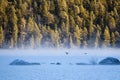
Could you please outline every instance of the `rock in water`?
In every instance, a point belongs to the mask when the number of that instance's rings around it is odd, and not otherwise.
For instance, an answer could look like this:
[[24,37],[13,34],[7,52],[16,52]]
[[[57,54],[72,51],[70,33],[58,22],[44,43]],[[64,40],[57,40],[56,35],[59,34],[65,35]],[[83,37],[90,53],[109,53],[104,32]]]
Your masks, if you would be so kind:
[[99,64],[104,65],[120,65],[120,61],[116,58],[110,57],[108,57],[104,59],[99,62]]
[[32,65],[40,65],[40,63],[29,63]]
[[61,65],[61,63],[57,62],[56,65]]
[[9,64],[11,65],[40,65],[40,63],[30,63],[26,61],[17,59],[15,60],[14,61]]
[[88,65],[90,64],[84,63],[76,63],[76,65]]

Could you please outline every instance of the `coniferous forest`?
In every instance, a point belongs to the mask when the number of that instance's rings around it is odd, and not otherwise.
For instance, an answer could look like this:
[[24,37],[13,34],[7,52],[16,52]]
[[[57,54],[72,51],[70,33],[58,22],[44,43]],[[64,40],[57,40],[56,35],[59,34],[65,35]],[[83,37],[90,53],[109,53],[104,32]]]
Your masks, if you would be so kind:
[[66,48],[76,48],[74,47],[83,48],[93,48],[110,47],[119,48],[120,46],[120,0],[0,0],[0,48],[38,48],[42,47],[59,48],[65,47]]

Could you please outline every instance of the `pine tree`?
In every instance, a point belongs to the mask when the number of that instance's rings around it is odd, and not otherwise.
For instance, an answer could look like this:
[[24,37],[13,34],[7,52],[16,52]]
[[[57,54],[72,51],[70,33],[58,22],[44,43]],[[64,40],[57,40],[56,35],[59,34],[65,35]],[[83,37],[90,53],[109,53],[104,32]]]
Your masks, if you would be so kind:
[[55,32],[55,47],[58,48],[60,47],[59,43],[60,45],[59,40],[59,33],[56,29]]
[[50,13],[48,13],[46,17],[46,20],[47,24],[53,24],[55,20],[54,19],[54,15]]
[[14,43],[14,47],[17,47],[18,39],[18,29],[17,25],[14,25],[13,30],[13,37]]
[[22,13],[22,15],[26,15],[27,13],[27,9],[28,5],[24,3],[25,4],[20,4],[20,8]]
[[80,10],[78,6],[74,5],[74,11],[75,15],[78,15],[80,12]]
[[68,16],[66,12],[64,11],[60,11],[60,14],[59,15],[62,20],[66,22],[67,20],[68,22]]
[[70,32],[73,33],[74,31],[73,32],[75,25],[75,21],[73,17],[71,15],[69,18],[69,23],[70,27],[69,25],[70,29]]
[[105,8],[101,3],[99,0],[99,9],[98,10],[100,15],[103,16],[104,16],[105,12]]
[[12,37],[10,40],[10,43],[9,46],[10,44],[9,48],[14,48],[14,41]]
[[116,24],[115,20],[111,15],[108,21],[108,25],[111,30],[117,29],[116,28]]
[[10,16],[10,20],[13,24],[17,24],[18,19],[16,13],[15,7],[13,6],[10,7],[11,11]]
[[79,48],[81,45],[82,33],[82,29],[77,26],[79,25],[76,25],[74,35],[75,41],[75,43]]
[[67,7],[66,0],[59,0],[59,9],[60,11],[64,11],[67,12],[68,10],[67,11],[68,8]]
[[30,44],[30,48],[35,48],[34,38],[33,34],[30,39],[30,43],[28,44]]
[[115,31],[114,35],[115,33],[115,38],[116,40],[115,45],[116,47],[120,47],[119,44],[120,46],[120,35],[118,31]]
[[35,11],[33,12],[37,13],[38,5],[36,1],[33,2],[33,7]]
[[43,0],[43,6],[42,4],[43,9],[42,7],[43,16],[47,16],[48,14],[48,5],[46,0]]
[[103,47],[109,47],[110,45],[110,34],[109,29],[106,25],[106,27],[104,31],[104,40]]
[[83,0],[74,0],[74,4],[76,5],[80,5],[80,2]]
[[100,42],[100,33],[98,29],[97,31],[95,41],[94,45],[95,43],[95,48],[98,48],[100,44],[99,40]]
[[83,23],[82,19],[78,16],[76,16],[75,19],[76,24],[81,27],[82,27],[82,21]]
[[83,41],[83,48],[87,48],[88,46],[87,41]]
[[93,25],[94,15],[92,11],[90,15],[89,28],[89,36],[91,37],[94,31],[94,23]]
[[19,39],[18,38],[19,48],[24,48],[24,44],[26,35],[26,20],[24,18],[20,18],[18,22],[18,30],[19,28],[18,33],[18,37]]
[[2,28],[2,26],[0,26],[0,48],[3,48],[4,44],[4,32]]
[[10,25],[12,28],[13,34],[12,32],[12,37],[11,42],[13,40],[14,41],[13,45],[16,49],[17,45],[18,37],[18,28],[17,24],[18,20],[16,13],[15,7],[13,6],[9,9],[11,9],[11,14],[10,19],[11,25]]
[[69,48],[73,48],[73,42],[71,34],[69,37]]
[[112,31],[111,37],[111,41],[112,47],[115,47],[115,43],[116,41],[114,33]]
[[86,48],[88,47],[87,39],[88,33],[88,31],[86,27],[84,27],[83,32],[83,47]]
[[42,35],[40,30],[37,24],[34,22],[34,31],[35,41],[36,45],[35,43],[36,47],[40,47],[41,41],[42,39]]
[[32,18],[30,17],[29,17],[27,25],[27,30],[28,34],[32,34],[34,30],[34,22]]
[[50,34],[51,42],[53,45],[54,48],[55,46],[54,47],[55,44],[55,34],[54,30],[50,30]]

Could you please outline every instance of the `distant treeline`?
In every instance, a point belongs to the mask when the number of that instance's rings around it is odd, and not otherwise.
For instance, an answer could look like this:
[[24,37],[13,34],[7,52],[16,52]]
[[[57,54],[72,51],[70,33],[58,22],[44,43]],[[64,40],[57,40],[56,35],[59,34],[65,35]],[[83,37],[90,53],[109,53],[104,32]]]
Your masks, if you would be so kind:
[[120,47],[120,0],[0,0],[0,48],[29,48],[48,47],[57,48],[61,47],[72,48],[76,47],[83,48],[89,48],[110,47]]

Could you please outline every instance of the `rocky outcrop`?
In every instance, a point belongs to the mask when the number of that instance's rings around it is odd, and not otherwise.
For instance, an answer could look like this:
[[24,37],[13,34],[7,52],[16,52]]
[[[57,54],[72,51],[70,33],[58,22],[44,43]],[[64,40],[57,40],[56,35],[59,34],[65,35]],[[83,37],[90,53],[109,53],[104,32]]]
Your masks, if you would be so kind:
[[32,63],[22,60],[17,59],[13,61],[8,65],[40,65],[40,63]]
[[110,57],[108,57],[104,59],[99,62],[100,65],[120,65],[120,61],[116,58]]

